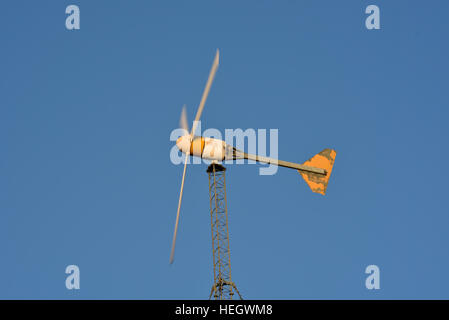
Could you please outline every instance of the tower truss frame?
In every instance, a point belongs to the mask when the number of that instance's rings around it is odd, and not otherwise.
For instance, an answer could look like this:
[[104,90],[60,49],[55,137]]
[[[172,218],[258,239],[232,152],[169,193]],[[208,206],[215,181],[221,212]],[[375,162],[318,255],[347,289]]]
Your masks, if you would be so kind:
[[225,167],[217,163],[211,163],[207,170],[209,181],[209,192],[210,204],[211,226],[213,261],[214,281],[209,298],[210,300],[213,297],[218,300],[232,299],[236,292],[241,300],[242,298],[236,286],[232,281],[231,272],[230,250],[229,239],[228,217],[227,208]]

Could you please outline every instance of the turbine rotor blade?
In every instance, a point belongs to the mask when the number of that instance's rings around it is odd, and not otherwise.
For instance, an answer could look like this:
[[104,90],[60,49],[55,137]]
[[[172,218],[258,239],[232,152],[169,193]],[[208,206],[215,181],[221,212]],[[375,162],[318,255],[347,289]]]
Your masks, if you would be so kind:
[[[206,101],[213,81],[219,64],[219,50],[217,49],[213,64],[199,105],[198,110],[196,114],[192,129],[190,133],[190,143],[192,143],[193,137],[199,120],[203,111],[204,107]],[[182,200],[187,162],[189,155],[189,151],[186,154],[181,186],[180,194],[178,203],[178,207],[175,225],[170,258],[170,264],[173,263],[176,243],[177,233],[179,221],[181,204]],[[187,118],[185,113],[185,109],[184,107],[181,116],[180,124],[183,129],[187,127]]]
[[205,103],[207,99],[209,92],[211,86],[217,70],[219,63],[219,50],[217,49],[213,64],[210,72],[209,77],[204,90],[195,119],[193,125],[191,133],[191,137],[193,138],[197,125],[197,123],[199,120],[203,111]]
[[187,117],[186,110],[186,105],[184,105],[182,109],[180,120],[180,128],[184,129],[186,132],[187,135],[189,132]]
[[178,226],[179,222],[181,204],[182,200],[184,184],[186,172],[187,162],[189,154],[190,153],[186,153],[185,162],[184,166],[182,179],[180,193],[178,202],[178,206],[176,220],[175,225],[171,251],[170,258],[170,264],[172,264],[174,259],[174,255],[176,242]]

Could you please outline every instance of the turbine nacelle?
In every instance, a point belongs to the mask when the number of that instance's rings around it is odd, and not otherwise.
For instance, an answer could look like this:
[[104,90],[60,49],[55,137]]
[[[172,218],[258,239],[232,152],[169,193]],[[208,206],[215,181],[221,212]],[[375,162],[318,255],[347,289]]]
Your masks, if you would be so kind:
[[[176,144],[179,150],[188,156],[192,156],[199,157],[205,159],[211,160],[222,161],[226,159],[235,159],[232,152],[233,148],[227,145],[224,141],[217,139],[208,137],[196,136],[191,141],[190,135],[184,135],[177,139]],[[226,150],[230,150],[230,152],[226,153]]]

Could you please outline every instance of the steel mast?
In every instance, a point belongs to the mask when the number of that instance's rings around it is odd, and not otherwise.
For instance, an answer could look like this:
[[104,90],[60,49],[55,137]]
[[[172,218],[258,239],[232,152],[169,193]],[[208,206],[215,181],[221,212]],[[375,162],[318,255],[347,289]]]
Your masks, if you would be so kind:
[[211,219],[212,248],[213,256],[214,283],[212,287],[209,299],[213,298],[216,300],[232,299],[235,291],[242,300],[242,298],[234,283],[232,282],[231,273],[230,250],[229,241],[228,218],[227,212],[225,167],[217,163],[213,163],[208,166],[207,172],[209,179],[210,211]]

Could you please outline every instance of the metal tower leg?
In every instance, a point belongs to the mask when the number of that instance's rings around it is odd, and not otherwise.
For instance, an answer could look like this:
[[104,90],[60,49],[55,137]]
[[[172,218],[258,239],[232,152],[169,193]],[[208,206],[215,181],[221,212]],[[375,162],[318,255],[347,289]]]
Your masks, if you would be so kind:
[[211,219],[211,227],[213,255],[214,283],[212,287],[209,299],[213,296],[217,300],[232,299],[235,291],[242,300],[242,298],[231,278],[230,252],[227,210],[226,193],[225,167],[216,163],[212,163],[207,170],[209,178],[210,209]]

